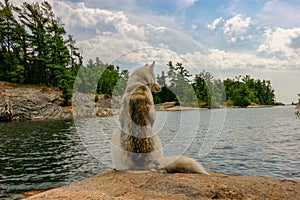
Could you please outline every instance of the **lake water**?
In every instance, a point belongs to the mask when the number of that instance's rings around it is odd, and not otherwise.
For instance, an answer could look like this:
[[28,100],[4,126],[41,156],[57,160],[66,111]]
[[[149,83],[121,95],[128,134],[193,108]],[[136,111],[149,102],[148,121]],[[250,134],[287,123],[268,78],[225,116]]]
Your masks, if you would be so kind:
[[[207,169],[238,175],[252,175],[296,179],[300,179],[300,119],[294,116],[295,109],[291,106],[281,107],[242,109],[228,109],[157,112],[157,119],[155,125],[155,130],[161,138],[164,148],[164,155],[187,155],[196,159]],[[100,117],[71,120],[28,121],[22,122],[0,123],[0,199],[32,189],[36,189],[57,187],[87,178],[111,168],[110,149],[110,137],[113,131],[118,125],[116,117]]]

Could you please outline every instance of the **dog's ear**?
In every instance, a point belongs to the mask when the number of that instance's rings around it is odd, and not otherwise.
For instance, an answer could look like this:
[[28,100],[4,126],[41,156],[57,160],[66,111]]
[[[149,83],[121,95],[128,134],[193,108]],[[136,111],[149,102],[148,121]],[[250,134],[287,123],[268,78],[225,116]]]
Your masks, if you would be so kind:
[[152,71],[154,70],[155,61],[153,61],[153,63],[149,66]]

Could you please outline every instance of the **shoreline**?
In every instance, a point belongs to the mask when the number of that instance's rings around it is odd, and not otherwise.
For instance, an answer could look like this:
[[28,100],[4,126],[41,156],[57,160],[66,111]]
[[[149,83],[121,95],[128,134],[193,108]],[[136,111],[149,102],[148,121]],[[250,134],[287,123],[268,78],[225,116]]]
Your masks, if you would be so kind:
[[51,88],[35,86],[15,86],[5,82],[0,82],[0,122],[24,121],[37,120],[74,119],[72,118],[77,117],[106,116],[116,114],[116,110],[111,107],[111,101],[119,101],[105,98],[105,95],[99,95],[99,101],[95,102],[95,94],[85,94],[74,91],[73,94],[77,106],[62,106],[64,101],[62,97],[62,92],[57,88]]
[[67,200],[76,199],[151,199],[231,199],[285,199],[297,199],[300,195],[300,180],[284,179],[255,176],[243,176],[231,175],[218,172],[209,171],[210,175],[198,174],[185,174],[181,173],[167,174],[156,172],[138,172],[134,173],[110,170],[81,181],[60,187],[41,192],[32,196],[19,195],[19,199],[35,200],[42,199],[48,200],[61,199]]
[[[156,110],[163,111],[177,111],[184,110],[182,111],[187,110],[210,110],[210,108],[206,108],[196,107],[180,106],[173,106],[175,107],[163,108],[164,109],[159,108]],[[286,106],[284,105],[250,105],[244,108],[267,108],[271,107]],[[234,106],[223,106],[225,107],[215,108],[211,108],[212,109],[231,109],[242,108],[244,107]]]
[[[65,107],[61,106],[63,100],[61,96],[61,91],[57,88],[50,88],[35,86],[15,86],[5,82],[0,82],[0,122],[35,120],[60,119],[72,119],[75,117],[109,116],[118,114],[118,106],[112,108],[112,105],[119,105],[121,97],[118,97],[114,99],[109,98],[105,98],[105,95],[98,95],[98,101],[95,103],[95,94],[85,94],[74,91],[73,96],[77,105],[77,106],[73,104],[73,107]],[[199,110],[207,110],[210,108],[206,108],[187,106],[175,106],[175,102],[166,102],[162,104],[156,105],[155,104],[156,110],[163,111],[176,111]],[[260,105],[252,104],[246,108],[260,108],[277,106],[279,105]],[[233,107],[227,107],[213,108],[211,109],[236,108],[241,108],[232,106]]]

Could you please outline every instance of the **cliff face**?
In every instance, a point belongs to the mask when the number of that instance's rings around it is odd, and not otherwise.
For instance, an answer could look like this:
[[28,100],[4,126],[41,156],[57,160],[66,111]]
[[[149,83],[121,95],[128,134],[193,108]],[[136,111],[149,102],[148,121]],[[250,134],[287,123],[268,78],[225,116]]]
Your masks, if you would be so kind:
[[16,121],[21,120],[31,120],[54,119],[60,119],[71,118],[74,116],[82,117],[91,116],[104,116],[118,113],[117,109],[111,109],[111,102],[117,105],[118,104],[118,100],[105,99],[103,95],[99,97],[99,101],[95,103],[95,95],[91,94],[84,94],[76,92],[73,93],[75,106],[67,108],[62,106],[63,100],[61,97],[61,91],[56,89],[37,87],[32,88],[28,87],[13,87],[8,83],[0,81],[0,122]]
[[44,119],[48,119],[71,118],[72,114],[71,110],[60,106],[64,100],[60,97],[62,92],[45,88],[12,88],[6,87],[4,88],[0,88],[0,121],[8,121],[25,120]]

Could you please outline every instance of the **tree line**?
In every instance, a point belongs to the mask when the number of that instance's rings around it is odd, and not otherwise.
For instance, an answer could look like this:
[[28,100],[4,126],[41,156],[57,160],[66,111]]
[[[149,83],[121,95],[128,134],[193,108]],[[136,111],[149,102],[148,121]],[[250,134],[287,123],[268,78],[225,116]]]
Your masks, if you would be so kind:
[[[272,87],[270,81],[250,78],[250,75],[243,76],[238,76],[233,79],[219,80],[221,79],[215,79],[213,74],[209,72],[203,71],[197,74],[192,79],[192,75],[182,63],[177,63],[174,65],[172,61],[167,62],[168,72],[163,71],[156,76],[157,81],[162,87],[161,92],[153,94],[155,104],[160,104],[166,102],[170,102],[174,101],[176,105],[189,106],[194,106],[208,108],[216,108],[222,106],[234,106],[245,107],[253,103],[263,105],[275,105],[275,99],[274,90]],[[119,96],[123,95],[129,75],[128,70],[123,70],[118,66],[102,63],[100,59],[97,57],[95,61],[89,60],[86,66],[81,68],[81,69],[77,75],[74,87],[78,91],[87,93],[104,94],[108,96],[114,95]]]
[[214,75],[209,72],[203,71],[195,75],[191,81],[190,79],[191,75],[188,70],[184,67],[182,63],[178,63],[174,66],[171,60],[168,64],[169,68],[166,76],[164,71],[162,71],[161,75],[157,75],[157,82],[162,85],[162,92],[153,95],[156,103],[162,103],[168,101],[176,101],[174,103],[192,106],[197,106],[209,108],[213,108],[223,106],[234,106],[245,107],[253,103],[263,105],[275,105],[275,100],[274,89],[273,89],[269,80],[262,80],[258,79],[256,80],[247,75],[243,77],[242,76],[238,76],[233,79],[220,80],[214,78]]
[[[19,7],[11,4],[8,0],[4,0],[4,3],[0,2],[0,80],[20,84],[24,84],[37,85],[51,87],[59,87],[62,91],[62,96],[65,100],[64,105],[71,105],[72,88],[82,92],[87,92],[96,94],[117,95],[123,95],[128,77],[128,70],[121,70],[119,66],[102,63],[100,59],[90,60],[83,66],[83,58],[76,46],[76,42],[71,35],[67,35],[64,25],[54,14],[51,6],[48,2],[34,3],[30,4],[25,2]],[[275,96],[270,81],[261,80],[259,79],[255,80],[248,75],[243,77],[239,76],[234,79],[227,79],[223,81],[215,78],[210,72],[203,71],[195,75],[193,79],[190,73],[182,63],[173,64],[170,60],[167,64],[168,71],[157,75],[157,81],[163,87],[160,93],[153,94],[155,103],[161,103],[169,101],[174,101],[178,104],[211,108],[223,105],[244,107],[252,103],[270,105],[275,104]]]
[[118,96],[123,95],[129,75],[129,71],[125,69],[126,70],[121,70],[119,66],[115,66],[111,64],[105,64],[97,57],[94,62],[91,58],[86,65],[80,69],[77,75],[74,85],[74,89],[80,92],[87,93],[104,94],[109,97],[109,96],[116,95]]

